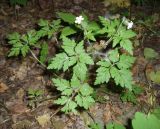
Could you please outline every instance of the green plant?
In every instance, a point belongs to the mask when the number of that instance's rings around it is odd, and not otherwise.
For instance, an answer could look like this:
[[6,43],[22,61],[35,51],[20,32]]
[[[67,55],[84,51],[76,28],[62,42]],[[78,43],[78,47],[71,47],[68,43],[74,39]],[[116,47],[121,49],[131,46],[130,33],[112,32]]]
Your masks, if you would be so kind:
[[66,113],[71,112],[75,113],[77,112],[76,109],[78,106],[87,109],[95,102],[91,95],[93,92],[93,88],[86,83],[81,82],[76,76],[72,76],[74,77],[72,78],[70,83],[69,81],[62,79],[53,79],[53,82],[57,88],[57,90],[61,91],[61,97],[54,101],[54,103],[65,106],[61,109],[61,110]]
[[100,84],[106,82],[107,84],[111,77],[112,78],[113,78],[116,84],[117,85],[121,85],[119,86],[127,88],[131,90],[132,88],[132,75],[129,69],[132,65],[134,61],[134,58],[131,56],[130,56],[123,54],[119,56],[119,54],[118,49],[117,49],[110,51],[108,54],[108,60],[104,59],[98,62],[97,65],[101,66],[97,69],[97,75],[96,79],[95,84]]
[[84,81],[86,79],[87,69],[87,65],[92,65],[94,64],[93,60],[85,51],[84,46],[84,42],[82,41],[77,44],[74,40],[70,40],[69,38],[64,37],[63,39],[63,43],[62,47],[64,50],[64,52],[62,53],[56,54],[56,55],[52,60],[48,67],[48,69],[56,69],[58,70],[63,69],[64,72],[70,68],[72,65],[73,67],[73,75],[76,75],[80,80]]
[[87,70],[87,64],[92,64],[94,63],[91,57],[86,53],[83,45],[83,41],[82,41],[77,44],[76,44],[74,40],[71,40],[65,37],[63,37],[63,43],[62,47],[64,50],[64,52],[62,53],[56,54],[55,58],[52,59],[50,64],[48,67],[48,69],[56,69],[58,70],[63,69],[64,72],[70,68],[71,66],[73,69],[73,76],[70,83],[69,81],[62,79],[53,79],[53,82],[57,88],[57,90],[61,91],[61,98],[60,98],[54,102],[57,104],[65,106],[61,109],[61,110],[65,112],[65,113],[72,112],[76,113],[76,109],[79,105],[79,107],[83,107],[86,109],[88,109],[90,105],[94,103],[94,100],[91,95],[93,92],[93,88],[90,87],[89,84],[88,84],[84,82],[86,78]]
[[43,90],[39,89],[35,89],[29,88],[28,93],[27,91],[28,102],[29,100],[28,105],[33,108],[36,107],[39,100],[43,94]]
[[[92,96],[94,90],[91,85],[100,85],[103,83],[107,83],[112,80],[116,85],[128,90],[132,92],[132,85],[134,84],[132,80],[132,74],[130,70],[135,60],[133,56],[133,48],[131,38],[135,37],[136,33],[131,30],[133,23],[132,21],[129,21],[125,18],[121,19],[107,20],[103,17],[99,17],[99,21],[90,21],[88,17],[84,14],[78,17],[72,14],[59,12],[57,14],[59,18],[58,20],[54,20],[50,22],[46,20],[40,20],[38,24],[40,29],[36,31],[33,30],[21,36],[20,34],[16,33],[8,36],[9,42],[12,46],[9,56],[16,56],[20,55],[26,56],[30,51],[33,56],[40,64],[45,65],[48,52],[48,44],[39,42],[47,37],[50,41],[54,37],[61,47],[58,53],[51,59],[49,64],[47,68],[60,71],[62,69],[65,75],[64,79],[59,77],[52,79],[53,83],[57,90],[61,92],[61,97],[54,101],[55,104],[62,105],[61,110],[67,113],[72,112],[76,113],[78,108],[81,107],[87,109],[92,105],[95,101]],[[40,59],[37,58],[31,49],[37,47],[38,45],[41,50],[40,55]],[[98,39],[100,39],[103,38],[103,42],[97,43]],[[62,40],[62,44],[60,44],[59,40]]]
[[143,88],[142,88],[139,86],[133,85],[132,90],[133,91],[128,91],[130,90],[122,92],[121,97],[120,97],[123,102],[130,102],[134,104],[138,103],[137,102],[137,96],[143,92]]
[[[86,14],[76,18],[74,15],[66,13],[58,13],[59,17],[65,22],[70,25],[62,29],[60,38],[62,38],[63,43],[62,47],[64,52],[55,55],[48,67],[48,69],[55,69],[59,70],[63,69],[63,72],[67,71],[70,67],[74,70],[70,70],[73,72],[71,75],[76,77],[78,81],[82,83],[81,85],[83,86],[84,81],[87,81],[89,74],[87,69],[87,65],[94,65],[94,55],[98,53],[103,54],[103,56],[98,63],[96,63],[99,67],[96,72],[97,72],[96,80],[95,81],[95,85],[104,83],[108,83],[110,79],[113,79],[117,85],[132,90],[132,77],[131,73],[129,69],[134,62],[135,58],[127,54],[120,52],[121,48],[127,50],[132,56],[133,52],[133,49],[131,41],[129,39],[135,36],[135,32],[128,30],[122,25],[124,21],[120,22],[119,20],[109,21],[106,20],[102,17],[100,17],[100,21],[104,27],[102,28],[95,22],[90,22],[86,16]],[[103,35],[104,37],[109,38],[105,43],[105,47],[113,41],[112,46],[113,49],[106,53],[103,53],[95,51],[88,51],[91,53],[92,57],[85,52],[84,45],[85,41],[91,42],[95,41],[99,35]],[[62,92],[62,97],[54,102],[58,104],[65,106],[61,110],[66,112],[71,111],[75,112],[74,109],[78,106],[86,108],[87,109],[89,107],[88,103],[87,101],[82,104],[78,104],[78,102],[74,102],[73,100],[77,100],[77,97],[73,90],[70,90],[69,98],[63,96],[64,92],[69,89],[65,88]],[[78,33],[84,37],[83,40],[78,43],[66,37],[76,33]],[[90,101],[93,103],[94,101],[90,92],[89,97]],[[79,102],[83,103],[80,97],[78,96]],[[67,100],[72,100],[70,105]],[[87,103],[87,107],[83,104]],[[78,89],[81,89],[79,84]],[[65,30],[67,29],[69,33]],[[79,24],[75,24],[75,22]],[[64,85],[61,86],[65,87]],[[87,91],[87,86],[86,89]]]
[[8,56],[10,57],[13,56],[17,56],[21,54],[24,58],[27,55],[30,50],[30,48],[36,44],[39,38],[37,37],[36,32],[35,30],[30,30],[32,31],[27,32],[27,34],[20,35],[20,34],[16,32],[12,34],[11,34],[8,36],[9,42],[10,45],[11,43],[12,47],[10,51]]
[[38,24],[40,28],[39,32],[38,30],[37,32],[37,36],[40,38],[47,36],[48,38],[48,39],[53,37],[55,33],[57,33],[60,27],[61,27],[60,23],[62,22],[59,20],[54,20],[50,22],[48,20],[40,19],[38,23]]
[[[43,20],[41,19],[38,24],[41,29],[37,31],[35,30],[31,30],[26,33],[28,34],[22,34],[22,35],[16,32],[13,33],[8,35],[9,44],[12,46],[8,55],[8,57],[15,56],[23,55],[22,56],[24,57],[30,52],[35,59],[42,65],[46,68],[45,63],[48,53],[48,44],[46,42],[40,43],[40,41],[41,39],[46,37],[51,38],[55,36],[57,31],[61,27],[60,24],[61,21],[59,20],[53,20],[52,22],[46,21],[48,20]],[[40,59],[36,56],[32,50],[33,49],[38,49],[36,48],[41,49],[41,50],[39,54],[40,55]]]

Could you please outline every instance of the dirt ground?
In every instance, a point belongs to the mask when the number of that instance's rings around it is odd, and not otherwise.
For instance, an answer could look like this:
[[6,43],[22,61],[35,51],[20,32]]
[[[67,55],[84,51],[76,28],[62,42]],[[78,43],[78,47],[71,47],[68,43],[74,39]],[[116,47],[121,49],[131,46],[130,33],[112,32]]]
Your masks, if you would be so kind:
[[[139,83],[146,90],[143,94],[138,97],[138,104],[136,105],[129,103],[124,103],[119,99],[119,95],[116,93],[106,94],[102,93],[102,95],[109,99],[102,103],[97,103],[87,111],[81,111],[80,115],[76,116],[72,114],[68,115],[61,113],[54,114],[57,110],[59,108],[53,105],[53,101],[58,95],[57,91],[52,86],[51,81],[52,73],[45,70],[29,55],[25,58],[20,57],[10,58],[6,57],[10,48],[9,44],[7,42],[6,38],[9,33],[15,32],[25,33],[26,31],[36,27],[37,21],[41,18],[50,19],[54,19],[56,16],[56,12],[60,11],[71,12],[77,15],[82,12],[89,14],[90,19],[96,19],[100,15],[104,16],[108,10],[103,3],[96,0],[90,0],[86,1],[82,0],[60,0],[52,2],[49,0],[45,3],[44,1],[40,0],[40,3],[34,2],[36,1],[29,2],[27,6],[21,7],[18,11],[18,16],[16,16],[14,8],[8,5],[5,1],[0,4],[0,129],[46,129],[86,129],[88,124],[95,121],[99,123],[103,126],[110,121],[114,120],[120,123],[127,124],[128,119],[132,118],[136,111],[143,111],[148,112],[151,106],[147,99],[152,95],[148,90],[148,83],[146,79],[145,74],[146,70],[155,69],[160,69],[160,59],[155,60],[151,62],[147,62],[143,55],[143,51],[144,47],[149,47],[155,49],[160,55],[160,36],[154,35],[146,36],[143,41],[140,40],[141,44],[136,48],[134,53],[137,58],[135,65],[132,69],[134,77],[135,82]],[[31,108],[28,106],[27,95],[27,90],[30,88],[37,89],[41,89],[44,93],[40,100],[37,104],[35,108]],[[160,85],[156,84],[152,84],[152,89],[154,93],[155,97],[155,106],[160,105]],[[52,57],[56,53],[56,49],[53,42],[53,45],[51,44],[50,52]],[[143,29],[140,34],[140,39],[143,37]],[[104,90],[105,87],[103,87],[99,90]],[[160,23],[156,26],[160,28]],[[37,50],[34,50],[35,54],[37,52]]]

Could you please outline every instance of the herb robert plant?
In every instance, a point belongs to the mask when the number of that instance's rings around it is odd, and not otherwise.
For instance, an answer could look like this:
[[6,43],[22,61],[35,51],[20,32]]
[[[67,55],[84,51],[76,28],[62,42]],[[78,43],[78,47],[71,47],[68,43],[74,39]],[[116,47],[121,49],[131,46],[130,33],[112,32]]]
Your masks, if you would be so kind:
[[[9,43],[12,47],[9,53],[9,56],[17,56],[21,55],[25,56],[30,52],[36,60],[45,67],[46,65],[46,60],[48,56],[48,43],[40,42],[48,37],[49,40],[54,38],[57,42],[62,41],[61,47],[59,53],[56,53],[52,59],[51,58],[47,70],[53,69],[63,73],[68,76],[65,78],[54,76],[52,80],[53,84],[61,94],[61,95],[54,103],[62,106],[61,111],[67,113],[72,112],[77,113],[78,106],[87,110],[95,101],[92,95],[94,91],[93,85],[100,85],[104,83],[108,83],[110,80],[114,81],[116,85],[128,90],[132,91],[134,84],[132,78],[132,74],[130,70],[135,59],[133,56],[133,51],[132,38],[137,35],[131,29],[133,26],[133,22],[129,21],[124,17],[123,20],[119,19],[110,20],[100,16],[98,21],[90,21],[88,17],[84,13],[77,17],[71,13],[67,13],[59,12],[57,20],[50,21],[41,19],[38,24],[40,29],[31,31],[26,34],[22,34],[16,33],[9,35]],[[97,43],[97,39],[101,39],[103,37],[105,47],[102,48],[102,50],[96,50],[88,51],[88,47],[93,47]],[[40,46],[40,55],[41,56],[37,57],[32,49],[36,49],[36,46]],[[98,59],[94,56],[98,53],[102,53],[100,57]],[[95,74],[95,79],[93,78],[89,79]],[[122,53],[122,49],[126,51],[125,53]],[[110,52],[105,50],[110,49]],[[88,81],[90,80],[94,82]]]

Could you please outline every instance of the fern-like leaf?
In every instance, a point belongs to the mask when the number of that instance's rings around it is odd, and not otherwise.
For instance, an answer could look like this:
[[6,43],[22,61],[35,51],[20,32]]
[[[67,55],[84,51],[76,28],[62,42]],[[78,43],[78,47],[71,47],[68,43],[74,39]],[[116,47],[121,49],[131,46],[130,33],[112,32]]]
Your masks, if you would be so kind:
[[64,64],[65,61],[68,60],[69,60],[69,58],[66,53],[58,53],[60,54],[56,54],[56,55],[51,61],[51,62],[47,68],[50,69],[58,69],[59,70],[63,68]]
[[18,33],[14,33],[12,35],[11,33],[8,37],[9,43],[10,44],[12,45],[12,49],[11,47],[9,54],[8,55],[8,57],[14,56],[17,56],[21,54],[25,57],[27,53],[28,53],[30,48],[29,47],[28,40],[26,35],[22,36]]
[[120,85],[122,87],[129,88],[127,89],[132,90],[132,83],[133,85],[132,80],[132,76],[131,71],[127,70],[128,69],[123,69],[119,70],[115,67],[111,67],[110,71],[111,75],[111,76],[114,80],[116,84],[116,85]]
[[95,85],[104,83],[105,81],[107,83],[109,81],[110,77],[110,73],[109,68],[111,65],[111,63],[104,60],[105,61],[100,61],[96,64],[101,66],[96,70],[97,74],[96,79],[94,83]]
[[64,38],[61,40],[63,40],[63,44],[62,47],[66,53],[70,56],[76,55],[75,54],[74,48],[76,47],[76,44],[74,40],[70,40],[70,39],[66,37],[62,37]]
[[28,45],[23,45],[23,47],[21,47],[21,52],[23,57],[25,57],[27,54],[29,50],[30,49]]
[[80,80],[84,81],[86,77],[87,72],[87,68],[86,64],[82,63],[77,63],[73,68],[73,72]]
[[63,91],[68,88],[70,87],[70,85],[68,81],[64,79],[55,79],[53,78],[52,80],[54,84],[57,88],[59,91]]
[[97,72],[97,74],[96,79],[94,84],[96,85],[99,84],[106,82],[107,84],[110,78],[110,73],[109,68],[103,67],[99,67],[101,68],[98,68],[96,72]]
[[124,49],[128,51],[132,56],[133,54],[133,47],[132,42],[128,39],[124,40],[121,40],[120,42],[120,46]]
[[124,69],[122,68],[126,69],[130,68],[133,64],[135,60],[135,58],[131,56],[124,54],[123,53],[120,57],[120,59],[118,63],[117,64],[117,65],[119,69]]
[[60,18],[59,20],[54,20],[51,22],[50,22],[47,20],[40,19],[39,23],[38,24],[41,28],[40,29],[37,33],[37,37],[42,38],[40,37],[48,36],[48,38],[51,38],[58,30],[61,26],[60,24],[61,22]]
[[69,67],[73,66],[73,75],[75,75],[80,79],[84,80],[86,76],[87,70],[87,66],[85,65],[90,64],[90,65],[94,64],[94,63],[91,57],[86,53],[84,48],[83,41],[79,42],[81,43],[76,44],[74,40],[71,40],[66,37],[63,37],[63,43],[62,48],[64,49],[65,53],[56,54],[56,57],[53,58],[50,65],[49,64],[48,69],[59,69],[57,70],[63,69],[63,71],[66,71]]

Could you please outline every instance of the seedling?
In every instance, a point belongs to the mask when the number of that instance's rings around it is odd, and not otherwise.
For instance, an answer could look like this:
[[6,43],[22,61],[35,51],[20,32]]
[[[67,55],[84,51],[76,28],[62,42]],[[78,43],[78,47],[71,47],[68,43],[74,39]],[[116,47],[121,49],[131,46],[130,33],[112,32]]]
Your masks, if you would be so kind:
[[30,87],[27,93],[29,103],[28,104],[28,105],[33,108],[37,107],[37,105],[43,94],[43,90],[39,89],[32,89]]

